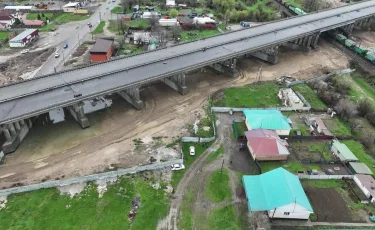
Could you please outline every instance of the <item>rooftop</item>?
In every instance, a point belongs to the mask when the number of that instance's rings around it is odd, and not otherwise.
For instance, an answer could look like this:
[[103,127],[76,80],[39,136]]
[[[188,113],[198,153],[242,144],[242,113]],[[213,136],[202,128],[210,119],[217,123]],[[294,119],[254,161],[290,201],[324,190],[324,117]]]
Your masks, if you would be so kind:
[[251,127],[251,129],[259,129],[259,128],[275,130],[291,130],[291,126],[289,125],[293,122],[288,118],[286,117],[278,110],[244,110],[243,112],[246,117],[247,120]]
[[75,7],[79,4],[81,3],[78,2],[69,2],[69,3],[63,6],[63,8],[71,7]]
[[34,7],[32,6],[5,6],[4,9],[7,10],[14,10],[21,9],[30,10]]
[[368,175],[364,175],[358,174],[354,176],[360,181],[363,186],[364,187],[369,191],[373,198],[374,196],[375,198],[375,180],[372,176]]
[[365,174],[369,175],[373,174],[371,170],[370,170],[366,164],[358,162],[351,162],[348,164],[352,167],[356,174]]
[[296,203],[307,209],[309,211],[313,212],[313,210],[297,176],[296,176],[281,167],[263,174],[254,176],[243,176],[243,182],[248,202],[248,207],[250,211],[263,211],[272,210],[292,203]]
[[96,40],[95,44],[90,51],[90,53],[107,53],[108,51],[111,47],[113,43],[113,40],[101,39],[100,38]]
[[338,150],[341,155],[346,159],[344,160],[353,160],[358,161],[358,159],[349,149],[345,144],[338,142],[340,141],[334,140],[333,141],[333,146],[335,146]]
[[274,131],[262,129],[254,129],[256,130],[252,130],[245,132],[245,135],[249,143],[249,144],[256,155],[277,155],[275,154],[289,155],[289,152],[286,146],[287,144],[282,140],[279,137]]
[[16,42],[21,40],[28,36],[38,30],[36,29],[26,29],[26,30],[16,36],[9,41],[12,42]]
[[44,24],[44,21],[38,20],[26,20],[25,22],[24,20],[24,25],[30,26],[33,25],[39,25],[37,26],[42,25]]

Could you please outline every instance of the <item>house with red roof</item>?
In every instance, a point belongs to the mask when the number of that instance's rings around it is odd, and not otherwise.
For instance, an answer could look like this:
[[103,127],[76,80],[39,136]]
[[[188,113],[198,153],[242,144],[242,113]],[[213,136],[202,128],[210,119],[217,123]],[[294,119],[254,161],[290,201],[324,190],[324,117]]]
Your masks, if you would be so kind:
[[25,26],[30,27],[40,27],[44,25],[44,21],[38,20],[27,20],[23,22]]
[[290,153],[287,148],[288,144],[278,136],[278,135],[275,131],[263,129],[256,129],[245,132],[245,135],[247,139],[247,145],[250,152],[254,160],[261,161],[276,161],[287,160]]

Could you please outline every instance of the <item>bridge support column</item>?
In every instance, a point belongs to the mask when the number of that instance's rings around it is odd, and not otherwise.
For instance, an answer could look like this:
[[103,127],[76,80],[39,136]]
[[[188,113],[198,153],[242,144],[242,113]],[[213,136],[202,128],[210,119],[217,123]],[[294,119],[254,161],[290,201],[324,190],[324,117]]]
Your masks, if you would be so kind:
[[163,82],[170,87],[178,92],[182,95],[186,95],[188,92],[188,90],[185,81],[185,74],[178,74],[178,75],[162,79],[161,81]]
[[83,129],[89,127],[89,121],[85,115],[84,113],[83,106],[83,102],[78,102],[80,103],[70,106],[68,106],[68,109],[71,114],[74,118],[79,124]]
[[237,77],[239,73],[238,72],[236,69],[236,64],[237,60],[238,59],[234,58],[222,62],[213,64],[208,67],[210,67],[214,69],[216,71],[223,74],[227,75],[231,77]]
[[249,55],[260,59],[270,63],[273,64],[277,64],[278,62],[278,46],[273,46],[275,47],[272,47],[259,51],[249,54]]
[[144,103],[140,98],[139,88],[138,87],[134,87],[129,89],[128,89],[118,92],[119,95],[128,102],[132,105],[138,110],[140,110],[144,108]]
[[5,136],[6,140],[6,141],[3,145],[3,150],[4,154],[6,154],[14,152],[21,143],[26,136],[29,131],[29,127],[27,126],[23,120],[20,122],[16,121],[18,122],[7,124],[8,125],[3,125],[3,132]]
[[300,38],[296,40],[289,42],[285,43],[284,45],[293,49],[298,50],[305,52],[309,52],[313,49],[317,49],[318,47],[318,43],[320,35],[320,33],[315,34],[311,35],[310,35],[303,38]]
[[[351,24],[341,27],[341,29],[345,31],[346,34],[347,32],[347,35],[351,35],[355,25],[354,23],[352,24]],[[361,23],[364,21],[362,20],[360,23]]]
[[366,29],[370,27],[372,22],[372,18],[370,18],[372,17],[368,18],[358,21],[354,24],[356,27],[360,27]]

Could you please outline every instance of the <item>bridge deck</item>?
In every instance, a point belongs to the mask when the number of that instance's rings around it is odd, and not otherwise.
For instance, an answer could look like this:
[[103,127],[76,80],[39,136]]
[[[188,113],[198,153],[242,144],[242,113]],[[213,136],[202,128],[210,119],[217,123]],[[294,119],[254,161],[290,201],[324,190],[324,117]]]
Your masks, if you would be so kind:
[[[40,114],[54,108],[70,105],[78,101],[113,92],[134,86],[153,81],[185,71],[196,69],[213,63],[263,48],[295,39],[301,36],[338,27],[358,19],[370,16],[375,14],[375,1],[370,1],[303,16],[275,22],[252,28],[168,48],[131,57],[119,59],[105,63],[65,72],[54,74],[48,77],[35,79],[0,88],[0,124]],[[76,93],[82,94],[81,98],[73,98]],[[205,51],[201,49],[207,47]]]

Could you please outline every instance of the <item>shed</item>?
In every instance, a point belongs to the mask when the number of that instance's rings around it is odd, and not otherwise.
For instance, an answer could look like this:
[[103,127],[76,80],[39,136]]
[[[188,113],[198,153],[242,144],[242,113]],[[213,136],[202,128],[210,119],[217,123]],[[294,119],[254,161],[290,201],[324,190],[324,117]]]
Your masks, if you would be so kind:
[[17,11],[22,11],[26,12],[30,11],[35,7],[33,6],[6,6],[5,5],[4,10]]
[[249,130],[262,128],[263,129],[271,130],[275,131],[278,135],[282,135],[286,136],[289,135],[291,128],[292,121],[288,118],[283,115],[279,110],[244,110],[243,112],[246,118],[245,122],[248,129]]
[[353,180],[354,180],[357,185],[370,201],[371,203],[375,204],[375,180],[372,176],[368,175],[356,174],[358,175],[355,175]]
[[110,59],[114,48],[114,44],[113,40],[102,39],[98,38],[100,39],[97,39],[95,45],[91,48],[90,53],[92,63],[93,62],[99,62],[106,61]]
[[331,150],[335,156],[339,158],[341,161],[345,163],[350,162],[354,162],[358,161],[357,157],[353,154],[345,144],[341,143],[337,140],[334,140],[332,141]]
[[287,159],[290,153],[287,148],[288,144],[277,135],[277,133],[271,130],[259,129],[247,131],[246,130],[245,135],[247,139],[247,145],[250,152],[254,160],[263,161],[288,160]]
[[285,107],[290,107],[295,110],[300,110],[303,108],[304,104],[297,95],[291,88],[283,88],[279,90],[278,96],[282,103]]
[[36,26],[42,26],[44,25],[44,21],[38,20],[26,20],[25,22],[24,20],[24,25],[27,26],[31,26],[29,27]]
[[360,162],[350,162],[349,165],[350,170],[355,174],[360,174],[371,175],[373,174],[369,167],[365,164]]
[[267,211],[270,218],[304,219],[308,219],[313,210],[297,176],[289,172],[283,168],[278,168],[260,175],[246,175],[242,177],[242,179],[248,204],[249,211]]
[[26,29],[26,30],[19,34],[13,38],[9,40],[9,43],[10,47],[23,47],[32,42],[36,40],[39,36],[39,30],[37,29]]
[[79,8],[80,4],[80,2],[69,2],[69,3],[65,5],[62,7],[64,12],[69,12],[74,13],[75,10]]

